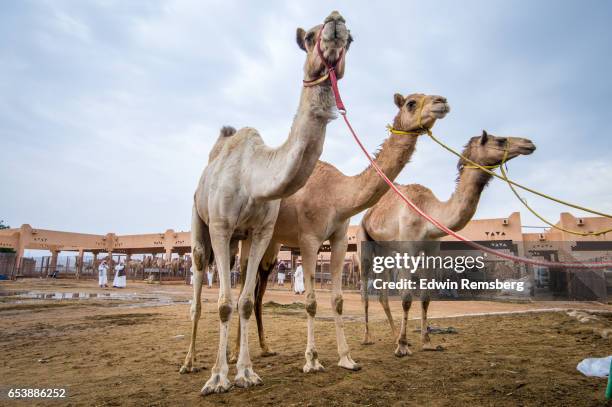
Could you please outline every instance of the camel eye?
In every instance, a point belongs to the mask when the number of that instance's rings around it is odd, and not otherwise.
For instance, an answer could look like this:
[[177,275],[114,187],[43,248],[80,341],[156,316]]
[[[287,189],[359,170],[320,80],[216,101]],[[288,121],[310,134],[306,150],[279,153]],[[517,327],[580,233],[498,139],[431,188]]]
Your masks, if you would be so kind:
[[499,138],[497,141],[498,145],[505,145],[507,141],[507,138]]
[[407,102],[406,105],[408,108],[408,109],[412,110],[416,105],[416,101],[412,100],[411,100]]
[[305,41],[309,43],[312,43],[315,33],[311,31],[305,35]]

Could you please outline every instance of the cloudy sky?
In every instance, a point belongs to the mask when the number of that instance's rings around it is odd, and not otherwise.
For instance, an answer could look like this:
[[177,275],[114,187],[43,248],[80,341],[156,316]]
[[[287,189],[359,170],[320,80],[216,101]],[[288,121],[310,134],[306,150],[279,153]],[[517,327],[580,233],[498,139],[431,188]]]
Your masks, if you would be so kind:
[[[445,95],[452,106],[451,114],[435,126],[437,135],[457,148],[485,128],[493,134],[531,137],[539,148],[534,155],[515,159],[509,166],[513,178],[563,198],[612,213],[612,82],[609,76],[612,71],[612,4],[605,1],[421,1],[373,2],[250,2],[185,0],[169,1],[4,1],[0,6],[0,219],[15,227],[28,222],[35,227],[94,233],[140,233],[189,229],[192,194],[221,125],[256,127],[269,145],[277,146],[286,138],[301,89],[303,53],[295,43],[295,28],[317,25],[334,7],[342,12],[355,39],[347,58],[347,70],[340,85],[353,122],[372,152],[386,136],[384,127],[395,113],[392,94],[418,92]],[[455,159],[423,137],[411,162],[398,181],[426,185],[445,200],[455,187]],[[359,172],[367,163],[339,120],[329,124],[323,157],[349,175]],[[515,201],[505,185],[495,180],[483,195],[476,217],[502,217],[520,209],[525,224],[541,225]],[[530,196],[527,200],[555,221],[563,208]]]

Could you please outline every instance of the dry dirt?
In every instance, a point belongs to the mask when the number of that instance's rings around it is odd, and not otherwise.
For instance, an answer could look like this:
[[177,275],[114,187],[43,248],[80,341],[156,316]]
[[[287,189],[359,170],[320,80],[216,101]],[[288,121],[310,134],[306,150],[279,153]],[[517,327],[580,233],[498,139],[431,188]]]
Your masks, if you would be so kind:
[[[612,307],[595,304],[464,302],[434,302],[431,307],[432,325],[457,328],[458,334],[432,335],[433,340],[447,348],[442,352],[422,352],[418,348],[417,320],[409,321],[409,339],[413,346],[413,355],[400,360],[393,355],[394,345],[377,303],[373,300],[375,345],[363,346],[360,302],[357,293],[347,293],[345,297],[346,332],[353,358],[364,367],[360,372],[350,372],[337,367],[335,336],[327,291],[318,293],[317,348],[326,371],[318,374],[303,374],[306,321],[301,305],[286,306],[302,299],[286,291],[269,290],[266,300],[276,302],[264,309],[269,343],[278,355],[264,358],[259,356],[254,320],[250,334],[254,367],[265,385],[250,389],[233,389],[226,394],[201,397],[198,392],[209,376],[218,340],[216,290],[204,289],[205,305],[198,340],[198,365],[207,368],[197,373],[179,376],[178,371],[186,353],[190,324],[188,316],[190,288],[180,284],[160,286],[129,282],[126,290],[98,289],[93,281],[47,280],[0,282],[0,385],[5,393],[8,387],[66,387],[69,397],[61,401],[43,400],[7,401],[3,394],[0,405],[151,405],[160,406],[195,405],[301,405],[324,406],[346,405],[485,406],[604,406],[605,379],[583,377],[576,369],[577,362],[587,357],[600,357],[612,354],[612,338],[603,339],[593,327],[612,326],[612,319],[603,315],[594,325],[582,323],[562,312],[537,312],[500,315],[454,316],[463,314],[522,311],[558,307],[575,307],[608,310]],[[6,296],[14,290],[29,292],[113,293],[130,294],[130,298],[34,299]],[[411,317],[419,318],[419,306],[415,304]],[[392,306],[398,318],[400,305],[395,301]],[[237,318],[233,316],[234,334]]]

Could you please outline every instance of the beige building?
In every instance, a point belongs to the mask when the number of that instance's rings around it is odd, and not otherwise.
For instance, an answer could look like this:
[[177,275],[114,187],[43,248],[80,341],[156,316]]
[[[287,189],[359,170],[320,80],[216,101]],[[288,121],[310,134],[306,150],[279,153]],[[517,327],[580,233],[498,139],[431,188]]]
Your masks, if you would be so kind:
[[[84,253],[92,253],[96,258],[99,254],[131,256],[137,254],[162,254],[167,261],[175,254],[182,256],[190,252],[190,232],[179,232],[169,229],[162,233],[157,233],[134,235],[119,235],[112,233],[101,235],[66,232],[33,228],[25,223],[19,228],[0,230],[0,248],[10,248],[16,251],[16,264],[19,265],[26,249],[50,250],[51,256],[51,268],[55,267],[59,253],[65,251],[74,252],[79,257],[77,273],[81,271]],[[552,229],[547,229],[540,232],[524,232],[520,214],[515,212],[504,218],[484,219],[473,219],[460,233],[471,241],[505,243],[507,247],[512,247],[516,254],[521,256],[545,253],[542,257],[547,257],[552,250],[558,252],[552,259],[563,261],[599,258],[608,260],[612,259],[612,233],[598,236],[583,237]],[[597,217],[578,218],[568,213],[561,213],[557,225],[571,230],[590,231],[612,228],[612,219]],[[356,260],[356,224],[349,228],[348,236],[347,269],[352,275]],[[329,262],[329,247],[324,243],[319,256],[320,269],[324,271]],[[297,249],[284,248],[280,260],[294,261],[299,254]],[[445,237],[442,241],[454,241],[453,237]]]

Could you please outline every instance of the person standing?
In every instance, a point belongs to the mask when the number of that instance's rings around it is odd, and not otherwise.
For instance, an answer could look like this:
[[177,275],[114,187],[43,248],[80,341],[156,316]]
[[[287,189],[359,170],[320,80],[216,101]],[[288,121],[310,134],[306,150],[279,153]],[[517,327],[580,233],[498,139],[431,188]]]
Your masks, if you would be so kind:
[[209,289],[213,287],[213,280],[214,274],[213,265],[209,265],[207,269],[207,281],[208,287]]
[[99,278],[99,284],[100,288],[104,288],[107,287],[107,274],[108,268],[106,259],[105,258],[100,264],[98,268]]
[[115,274],[113,283],[113,287],[116,288],[125,288],[126,286],[126,278],[125,265],[123,261],[120,261],[115,267]]
[[300,294],[304,293],[305,290],[304,285],[304,278],[303,269],[301,263],[298,263],[297,267],[294,274],[294,290],[295,294]]
[[279,264],[278,268],[277,281],[279,286],[284,286],[284,283],[286,275],[286,267],[283,261],[282,260]]

